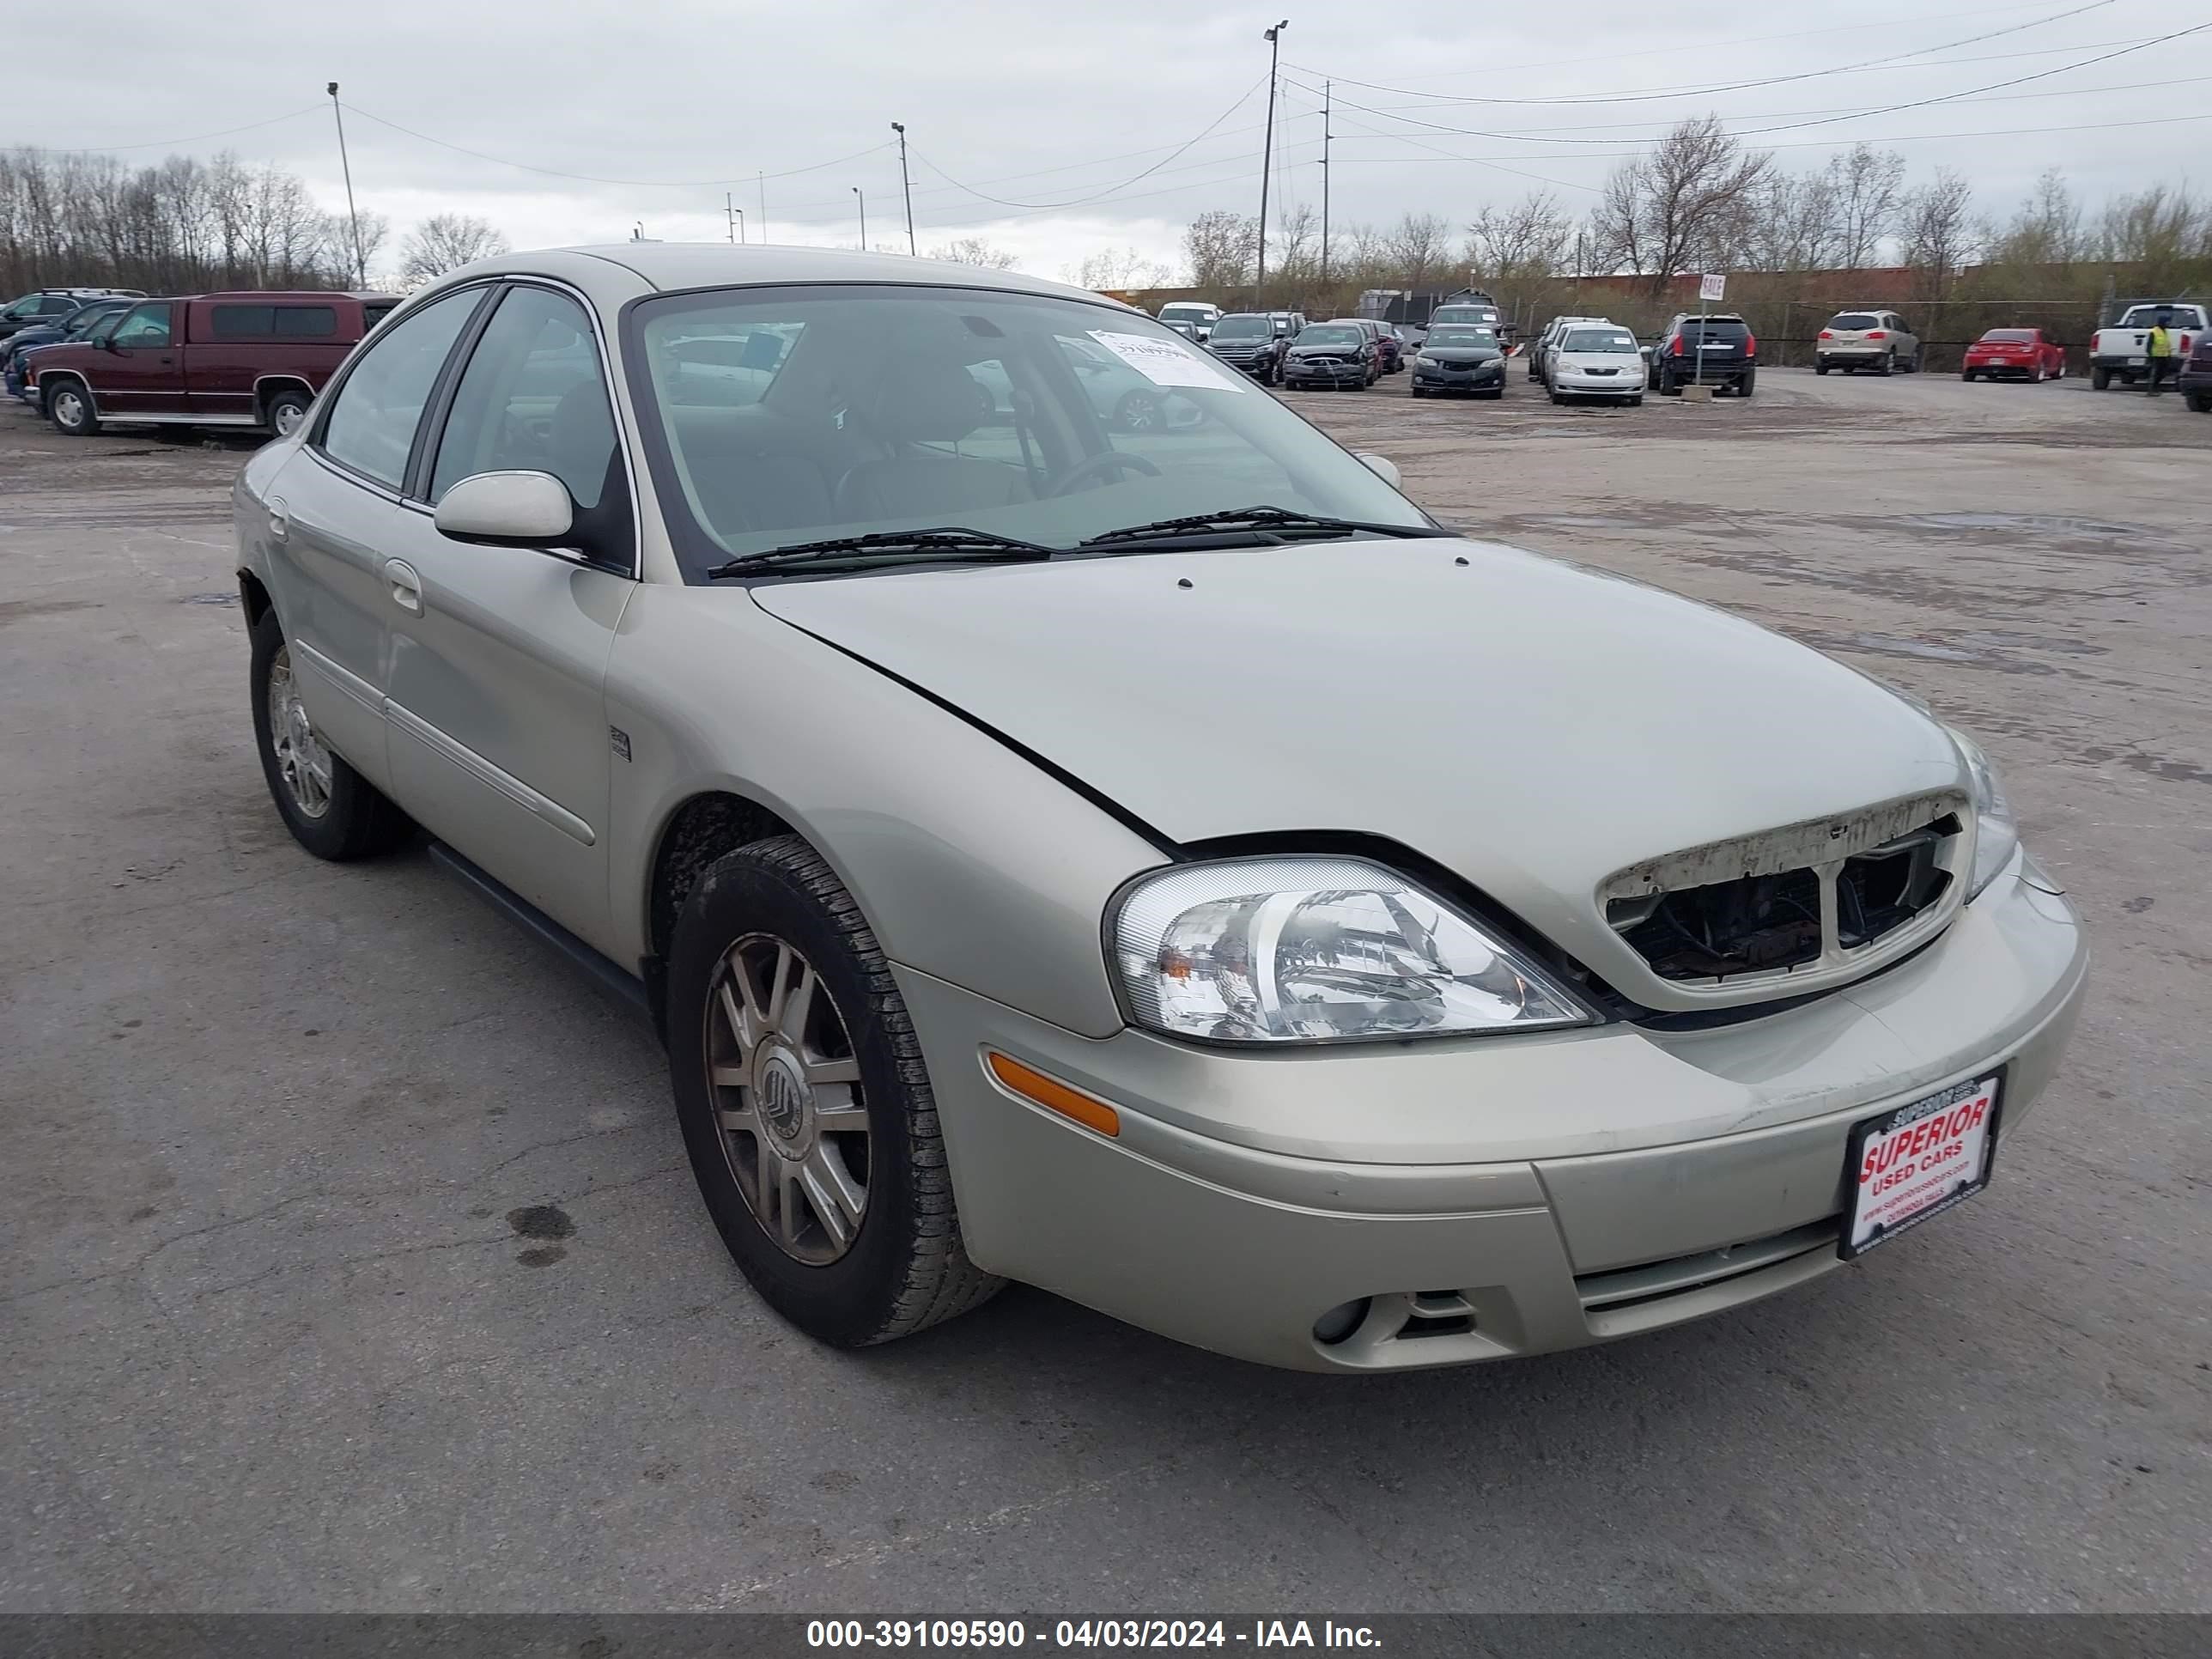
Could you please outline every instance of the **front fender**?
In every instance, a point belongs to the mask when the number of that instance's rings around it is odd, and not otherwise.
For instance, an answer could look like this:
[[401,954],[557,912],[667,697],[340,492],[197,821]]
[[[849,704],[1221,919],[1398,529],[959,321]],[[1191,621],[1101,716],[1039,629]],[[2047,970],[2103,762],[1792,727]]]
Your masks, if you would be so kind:
[[1101,922],[1109,897],[1133,875],[1165,861],[1162,848],[996,737],[880,672],[761,610],[744,588],[643,586],[623,615],[609,665],[606,707],[617,732],[609,847],[618,957],[640,963],[652,955],[652,885],[661,836],[683,805],[704,793],[733,793],[774,811],[820,850],[854,895],[890,958],[1085,1036],[1105,1037],[1123,1024],[1105,963]]

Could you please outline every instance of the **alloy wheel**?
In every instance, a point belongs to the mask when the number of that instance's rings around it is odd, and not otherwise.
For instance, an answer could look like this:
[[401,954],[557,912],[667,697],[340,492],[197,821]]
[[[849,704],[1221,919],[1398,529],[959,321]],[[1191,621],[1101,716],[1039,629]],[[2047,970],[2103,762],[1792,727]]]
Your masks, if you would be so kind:
[[270,743],[283,782],[295,808],[307,818],[321,819],[331,805],[332,756],[316,733],[299,695],[289,654],[289,645],[279,647],[270,662],[266,691]]
[[709,982],[705,1059],[724,1159],[756,1222],[786,1255],[809,1266],[825,1266],[846,1255],[867,1218],[870,1168],[870,1119],[860,1096],[860,1069],[842,1013],[813,965],[792,944],[769,934],[751,933],[728,947]]

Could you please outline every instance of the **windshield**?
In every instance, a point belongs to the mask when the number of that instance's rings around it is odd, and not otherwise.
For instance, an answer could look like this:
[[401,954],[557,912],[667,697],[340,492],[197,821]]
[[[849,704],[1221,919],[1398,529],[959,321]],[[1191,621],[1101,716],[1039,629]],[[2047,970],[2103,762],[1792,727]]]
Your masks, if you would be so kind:
[[1461,348],[1496,347],[1497,341],[1494,332],[1489,329],[1462,325],[1434,327],[1428,334],[1425,344],[1430,348]]
[[805,541],[955,527],[1063,549],[1116,528],[1259,505],[1365,522],[1421,526],[1429,522],[1404,496],[1289,410],[1172,331],[1119,308],[1050,296],[956,288],[824,285],[709,290],[647,299],[626,311],[624,353],[658,491],[686,574],[694,579],[732,557]]
[[1639,349],[1634,337],[1625,330],[1610,328],[1577,328],[1569,331],[1565,337],[1561,349],[1570,352],[1617,353],[1636,354]]
[[1228,342],[1241,339],[1269,337],[1273,331],[1273,325],[1267,319],[1257,316],[1233,316],[1224,318],[1213,325],[1212,337],[1217,342]]
[[1352,325],[1321,325],[1309,326],[1297,334],[1294,343],[1301,347],[1357,347],[1362,343],[1364,337],[1361,330]]
[[1212,316],[1212,307],[1200,305],[1171,304],[1164,307],[1159,313],[1159,320],[1170,323],[1178,321],[1192,323],[1204,323]]

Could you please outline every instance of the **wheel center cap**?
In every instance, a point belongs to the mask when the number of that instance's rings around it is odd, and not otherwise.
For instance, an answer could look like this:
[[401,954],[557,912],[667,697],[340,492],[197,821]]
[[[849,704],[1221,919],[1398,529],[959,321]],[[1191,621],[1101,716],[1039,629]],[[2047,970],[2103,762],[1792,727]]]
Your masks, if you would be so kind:
[[779,1048],[766,1055],[759,1069],[757,1088],[761,1113],[773,1132],[787,1143],[800,1139],[811,1119],[811,1089],[793,1057]]

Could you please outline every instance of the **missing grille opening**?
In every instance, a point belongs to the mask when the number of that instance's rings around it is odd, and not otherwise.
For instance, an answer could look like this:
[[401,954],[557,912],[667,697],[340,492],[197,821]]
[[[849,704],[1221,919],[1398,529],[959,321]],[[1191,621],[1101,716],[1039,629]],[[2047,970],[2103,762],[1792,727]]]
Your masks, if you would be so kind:
[[1611,902],[1607,919],[1660,977],[1673,980],[1704,979],[1786,968],[1817,960],[1821,953],[1819,878],[1810,867],[1771,875],[1752,877]]

